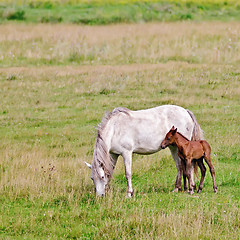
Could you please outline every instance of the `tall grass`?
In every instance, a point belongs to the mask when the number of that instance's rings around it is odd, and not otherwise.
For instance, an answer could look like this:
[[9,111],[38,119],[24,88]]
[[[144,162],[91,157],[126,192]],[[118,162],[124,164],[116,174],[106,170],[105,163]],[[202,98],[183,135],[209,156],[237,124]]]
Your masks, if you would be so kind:
[[[8,24],[0,26],[1,65],[0,72],[0,200],[0,238],[5,239],[188,239],[238,239],[240,234],[239,187],[240,180],[239,153],[239,122],[240,117],[239,98],[240,75],[239,68],[238,39],[240,28],[239,23],[163,23],[153,24],[82,27],[74,25],[30,25]],[[213,193],[211,176],[208,170],[202,193],[191,196],[183,193],[172,194],[176,173],[176,168],[168,150],[149,156],[134,155],[133,168],[133,183],[135,194],[132,199],[126,199],[126,185],[123,162],[120,157],[115,170],[110,190],[105,198],[96,198],[89,171],[84,164],[84,160],[91,163],[96,134],[96,127],[105,112],[119,106],[135,109],[151,108],[163,104],[178,104],[193,111],[205,133],[205,137],[212,147],[212,161],[215,168],[218,193]]]
[[182,61],[187,63],[206,64],[238,64],[240,60],[236,52],[240,49],[239,36],[240,27],[238,23],[200,23],[196,24],[192,23],[160,23],[162,24],[140,25],[122,25],[103,27],[91,27],[83,26],[76,27],[72,25],[56,25],[53,32],[51,26],[47,25],[30,25],[26,26],[5,24],[0,26],[1,33],[0,38],[1,43],[0,48],[0,66],[44,65],[89,64],[93,65],[104,64],[134,64],[132,63],[150,64],[165,63],[169,61]]

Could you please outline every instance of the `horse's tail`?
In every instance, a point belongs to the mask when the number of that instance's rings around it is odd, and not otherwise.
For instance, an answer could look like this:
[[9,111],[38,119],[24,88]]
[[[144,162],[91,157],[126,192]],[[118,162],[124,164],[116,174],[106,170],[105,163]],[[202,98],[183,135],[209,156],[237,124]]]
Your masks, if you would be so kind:
[[[198,123],[196,118],[194,114],[189,110],[187,108],[187,111],[192,119],[194,123],[193,133],[192,134],[191,141],[203,140],[204,139],[204,135],[203,131]],[[197,161],[194,166],[194,172],[197,177],[198,177],[198,168]]]
[[197,178],[198,178],[198,166],[197,162],[195,162],[194,169],[194,173]]
[[192,119],[194,123],[194,126],[192,136],[191,141],[204,140],[204,135],[203,131],[198,123],[196,118],[194,114],[189,110],[187,108],[187,111]]

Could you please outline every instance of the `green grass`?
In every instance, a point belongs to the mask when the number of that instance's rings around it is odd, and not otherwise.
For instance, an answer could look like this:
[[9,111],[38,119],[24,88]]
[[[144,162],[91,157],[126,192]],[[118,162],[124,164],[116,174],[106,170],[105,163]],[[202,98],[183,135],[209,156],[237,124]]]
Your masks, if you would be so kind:
[[57,23],[61,22],[94,25],[102,25],[116,23],[151,22],[154,21],[159,21],[163,22],[168,21],[178,21],[193,20],[197,21],[206,20],[240,20],[240,5],[239,1],[169,1],[85,1],[30,1],[18,2],[20,3],[2,1],[0,8],[0,21],[16,21],[52,23]]
[[[238,50],[240,27],[239,23],[209,23],[174,23],[80,27],[76,25],[46,25],[5,24],[0,26],[1,65],[0,76],[0,239],[238,239],[240,234],[240,223],[239,186],[240,182],[239,131],[240,120],[239,87],[240,79]],[[205,133],[205,137],[212,147],[212,161],[215,168],[218,193],[214,194],[209,169],[207,173],[202,194],[172,193],[176,175],[176,167],[168,150],[149,156],[134,155],[133,166],[133,185],[135,193],[132,199],[125,199],[127,187],[122,158],[118,161],[111,183],[111,188],[105,198],[96,198],[89,171],[83,161],[91,162],[96,134],[96,127],[105,112],[119,106],[137,110],[157,106],[163,104],[177,104],[193,111]],[[79,55],[82,51],[85,57],[81,60],[68,60],[74,51]]]

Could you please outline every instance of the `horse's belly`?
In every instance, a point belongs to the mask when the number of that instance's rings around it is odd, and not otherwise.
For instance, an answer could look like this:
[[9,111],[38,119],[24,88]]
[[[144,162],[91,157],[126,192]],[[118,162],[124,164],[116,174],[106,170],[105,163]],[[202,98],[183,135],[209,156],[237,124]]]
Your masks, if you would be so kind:
[[152,154],[157,152],[161,149],[160,145],[163,138],[157,137],[150,138],[149,136],[153,136],[153,133],[152,135],[144,136],[141,135],[137,136],[130,135],[130,137],[127,133],[121,138],[115,138],[112,142],[111,148],[111,152],[118,154],[121,154],[126,151],[130,151],[134,153],[148,155],[148,154]]
[[[145,136],[144,138],[135,140],[135,145],[134,143],[133,151],[134,153],[143,154],[150,154],[158,152],[161,148],[160,145],[162,140],[160,136],[156,136],[152,138],[147,137]],[[153,137],[153,134],[152,135]]]
[[161,148],[159,147],[155,149],[138,148],[133,151],[133,153],[144,155],[149,155],[157,152],[161,150]]

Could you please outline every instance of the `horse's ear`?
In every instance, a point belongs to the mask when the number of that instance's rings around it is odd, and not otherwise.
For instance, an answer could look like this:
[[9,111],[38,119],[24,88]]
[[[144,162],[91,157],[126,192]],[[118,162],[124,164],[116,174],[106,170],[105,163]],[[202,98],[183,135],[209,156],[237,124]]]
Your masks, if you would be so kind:
[[173,132],[174,135],[177,131],[177,128],[175,128]]
[[85,163],[87,166],[88,167],[91,169],[92,167],[92,165],[86,162]]
[[175,130],[175,128],[176,127],[172,126],[171,130]]

